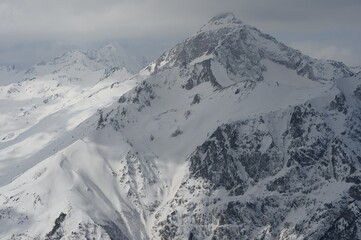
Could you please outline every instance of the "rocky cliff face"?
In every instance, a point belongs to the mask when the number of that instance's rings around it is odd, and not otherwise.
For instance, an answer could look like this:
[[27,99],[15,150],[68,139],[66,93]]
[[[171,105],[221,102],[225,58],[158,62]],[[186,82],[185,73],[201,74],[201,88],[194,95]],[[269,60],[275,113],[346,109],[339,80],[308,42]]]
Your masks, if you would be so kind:
[[[3,154],[13,151],[20,159],[27,154],[34,154],[33,162],[10,181],[2,181],[0,198],[3,204],[0,210],[0,236],[4,238],[27,239],[45,238],[54,239],[272,239],[360,239],[361,161],[361,79],[340,62],[313,59],[280,43],[272,37],[234,18],[233,14],[223,14],[212,19],[195,34],[176,46],[137,74],[125,81],[114,82],[111,86],[93,92],[98,100],[117,89],[135,87],[124,94],[119,94],[116,102],[106,105],[67,131],[62,131],[50,145],[41,142],[49,128],[30,128],[30,134],[15,138],[14,144],[0,145]],[[45,146],[31,153],[26,147],[29,140],[38,141]],[[90,103],[85,100],[76,109],[88,109]],[[9,178],[4,167],[1,173]],[[76,111],[69,108],[69,114]]]
[[[218,239],[235,239],[239,238],[258,239],[359,239],[360,194],[359,190],[360,162],[360,150],[361,142],[348,130],[348,126],[355,126],[355,119],[360,119],[360,109],[354,109],[348,114],[340,108],[335,110],[331,107],[335,104],[335,100],[320,108],[311,101],[280,112],[263,114],[254,118],[223,125],[217,128],[207,140],[195,150],[189,158],[189,175],[184,179],[173,200],[167,204],[167,212],[154,229],[162,239],[175,238],[183,239],[186,234],[191,239],[213,238]],[[338,124],[344,123],[341,129],[335,130],[333,126],[335,119],[342,119]],[[355,100],[354,94],[350,99]],[[335,99],[340,97],[336,94]]]

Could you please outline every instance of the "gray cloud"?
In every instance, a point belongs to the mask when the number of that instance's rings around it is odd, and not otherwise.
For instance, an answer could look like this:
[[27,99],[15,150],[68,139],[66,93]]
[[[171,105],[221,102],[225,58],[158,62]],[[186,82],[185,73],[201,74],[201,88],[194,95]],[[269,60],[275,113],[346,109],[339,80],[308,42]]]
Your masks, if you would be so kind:
[[330,55],[349,64],[361,64],[355,55],[360,56],[361,29],[358,25],[361,21],[361,0],[302,0],[184,0],[180,1],[170,0],[64,0],[60,1],[50,0],[1,0],[0,5],[0,64],[21,62],[24,64],[42,60],[69,48],[83,48],[95,45],[113,39],[118,39],[132,47],[143,51],[148,55],[152,57],[196,31],[213,16],[219,13],[231,11],[240,19],[276,37],[287,44],[296,43],[299,48],[310,48],[310,42],[327,46],[333,46],[337,49],[349,49],[353,55],[347,56],[343,50],[342,55]]

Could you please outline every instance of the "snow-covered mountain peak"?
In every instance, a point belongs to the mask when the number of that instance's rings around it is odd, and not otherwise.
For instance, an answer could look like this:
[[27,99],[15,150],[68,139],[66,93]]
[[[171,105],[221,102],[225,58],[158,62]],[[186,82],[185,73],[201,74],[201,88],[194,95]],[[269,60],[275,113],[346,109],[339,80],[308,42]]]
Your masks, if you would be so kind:
[[350,70],[354,72],[356,74],[361,72],[361,65],[357,66],[354,66],[350,67]]
[[61,65],[66,64],[64,65],[71,64],[78,62],[84,62],[87,60],[87,56],[84,53],[84,52],[77,50],[71,50],[59,56],[54,58],[48,62],[45,62],[43,61],[37,64],[38,66],[47,65]]
[[146,65],[146,61],[144,57],[136,56],[130,53],[119,44],[115,42],[110,42],[103,47],[96,49],[91,49],[86,52],[87,56],[90,58],[102,63],[109,68],[115,67],[118,68],[124,68],[133,74],[137,72],[141,69]]
[[[15,74],[3,74],[4,71],[0,69],[0,77],[7,78],[6,83],[27,80],[31,80],[45,75],[54,74],[62,77],[67,76],[67,77],[80,79],[87,74],[84,72],[98,72],[97,75],[100,74],[104,76],[100,78],[102,79],[106,78],[118,71],[127,72],[130,74],[136,73],[146,65],[146,61],[144,57],[135,56],[126,50],[120,45],[116,43],[111,43],[97,49],[89,49],[85,51],[75,50],[71,50],[63,54],[48,61],[43,61],[18,74],[17,76],[11,76]],[[89,84],[93,84],[91,81]]]
[[104,48],[106,48],[110,50],[115,50],[120,47],[119,46],[118,44],[116,45],[113,43],[109,43],[105,45]]
[[217,30],[221,28],[226,27],[230,28],[242,25],[242,22],[236,18],[234,14],[232,13],[222,13],[224,14],[220,14],[214,17],[206,24],[201,28],[201,31],[208,31]]
[[304,76],[312,80],[322,81],[326,81],[342,77],[351,76],[353,73],[341,62],[314,59],[301,53],[300,51],[293,49],[278,41],[273,37],[260,31],[254,27],[245,24],[235,18],[233,14],[222,14],[212,19],[195,34],[177,45],[172,49],[164,54],[146,69],[151,73],[175,67],[183,69],[184,74],[195,75],[198,70],[198,78],[203,69],[209,69],[218,64],[222,67],[231,81],[236,82],[248,81],[257,82],[261,81],[266,70],[263,60],[269,60],[295,71],[297,75]]
[[[145,209],[153,209],[154,204],[149,204],[149,199],[155,199],[156,210],[145,220],[149,239],[268,239],[339,239],[341,222],[353,227],[354,218],[348,206],[341,205],[341,195],[348,199],[359,198],[361,190],[348,196],[349,180],[359,167],[356,158],[361,149],[348,150],[348,143],[361,142],[350,127],[360,124],[359,101],[361,97],[360,82],[344,64],[339,62],[313,59],[250,26],[235,22],[232,17],[227,16],[211,21],[195,34],[177,45],[150,65],[144,81],[119,99],[118,104],[103,112],[99,118],[101,131],[105,132],[112,128],[127,139],[140,157],[145,155],[150,167],[137,167],[139,175],[152,169],[160,174],[148,185],[134,178],[127,186],[129,198],[144,203]],[[327,207],[329,202],[343,210],[339,211]],[[342,211],[346,211],[351,218],[342,219]],[[142,192],[159,193],[140,196]],[[142,187],[141,192],[136,188],[138,181]],[[356,235],[358,231],[354,230],[350,234]]]
[[97,68],[120,62],[115,53],[123,51],[113,44],[85,52],[69,52],[58,59],[59,63],[53,66],[44,62],[32,69],[39,74],[35,79],[0,88],[0,103],[4,103],[0,119],[0,239],[193,239],[316,240],[361,239],[361,159],[361,108],[361,86],[360,75],[355,76],[340,62],[313,59],[279,42],[274,38],[225,14],[214,19],[207,26],[218,26],[209,31],[200,31],[177,45],[135,76],[124,74],[103,78],[108,72]]
[[231,12],[224,12],[226,13],[222,13],[217,15],[212,18],[211,18],[209,22],[220,22],[232,20],[233,22],[233,20],[240,21],[236,19],[235,15]]

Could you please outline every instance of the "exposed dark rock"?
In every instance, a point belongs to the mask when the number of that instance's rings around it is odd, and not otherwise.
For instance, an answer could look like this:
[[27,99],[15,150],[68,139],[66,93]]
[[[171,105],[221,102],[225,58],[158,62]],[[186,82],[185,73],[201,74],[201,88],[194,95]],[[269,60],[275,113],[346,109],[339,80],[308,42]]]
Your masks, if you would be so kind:
[[59,216],[55,221],[53,229],[48,233],[46,235],[45,239],[50,240],[59,240],[63,237],[63,233],[61,228],[61,224],[64,222],[66,215],[65,213],[61,212]]
[[300,107],[298,106],[297,105],[294,109],[294,111],[292,114],[290,122],[290,132],[293,138],[297,138],[302,136],[304,131],[302,128],[303,120],[303,115]]
[[359,100],[361,101],[361,86],[358,86],[354,92],[355,97]]
[[101,225],[101,226],[106,232],[110,238],[112,240],[127,240],[129,239],[120,229],[117,225],[112,222],[109,222],[109,221],[104,224]]
[[178,129],[176,129],[171,135],[171,137],[177,137],[177,136],[182,134],[184,132],[182,130]]
[[361,201],[361,186],[359,185],[353,185],[355,186],[351,186],[349,190],[349,195],[353,198],[358,201]]
[[201,98],[199,94],[196,94],[194,97],[192,102],[191,105],[198,104],[200,102]]
[[347,114],[347,107],[345,103],[346,99],[343,93],[339,93],[341,94],[336,95],[334,100],[330,103],[330,109],[332,110],[336,110],[345,114]]
[[357,206],[356,204],[351,204],[348,208],[340,213],[338,217],[334,220],[329,228],[322,237],[318,238],[321,240],[326,240],[355,239],[359,239],[360,223],[360,210]]
[[195,66],[194,70],[191,73],[191,75],[187,82],[183,87],[188,90],[189,90],[200,84],[204,82],[209,82],[213,85],[212,86],[218,89],[222,87],[217,81],[212,72],[211,67],[211,62],[210,60],[206,60],[201,63]]
[[[190,169],[192,177],[207,179],[214,184],[214,188],[222,186],[229,190],[233,189],[235,195],[243,194],[247,187],[249,178],[257,181],[262,177],[274,175],[282,168],[283,162],[280,156],[280,152],[272,141],[272,138],[269,132],[264,132],[256,129],[249,134],[243,135],[241,130],[251,125],[262,124],[261,120],[253,120],[255,121],[240,122],[229,125],[224,125],[218,128],[203,145],[197,148],[196,152],[190,159],[191,164]],[[269,138],[270,144],[263,147],[262,142],[264,138]],[[247,175],[240,174],[242,166],[245,170]],[[261,147],[267,149],[267,154],[260,151]]]

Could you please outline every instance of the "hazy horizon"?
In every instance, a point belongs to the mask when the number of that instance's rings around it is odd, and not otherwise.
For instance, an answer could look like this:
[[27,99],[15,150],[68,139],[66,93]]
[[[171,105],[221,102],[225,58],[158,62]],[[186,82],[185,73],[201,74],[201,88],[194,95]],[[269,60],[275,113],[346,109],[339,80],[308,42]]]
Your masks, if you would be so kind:
[[335,0],[327,1],[327,8],[322,0],[298,2],[294,0],[257,1],[235,0],[220,1],[214,0],[181,1],[183,2],[159,0],[150,1],[144,0],[133,1],[127,0],[120,1],[110,0],[102,1],[90,0],[52,2],[41,0],[35,0],[30,2],[23,0],[15,1],[5,0],[0,3],[0,36],[2,43],[0,47],[0,65],[13,64],[20,67],[29,66],[41,61],[50,59],[72,49],[84,50],[88,48],[95,48],[112,41],[117,41],[130,50],[145,57],[149,60],[154,59],[174,45],[195,32],[211,18],[216,15],[225,12],[233,12],[238,19],[261,30],[275,37],[280,41],[305,53],[316,58],[331,59],[342,61],[350,66],[361,65],[361,30],[358,25],[361,20],[361,2],[356,0],[340,1]]

